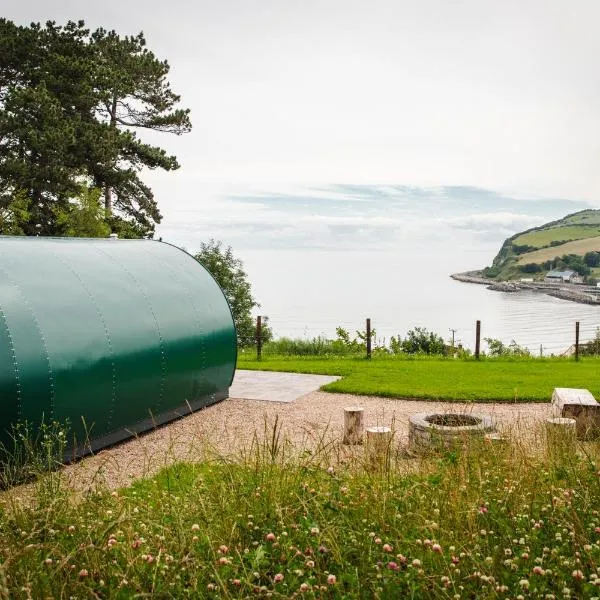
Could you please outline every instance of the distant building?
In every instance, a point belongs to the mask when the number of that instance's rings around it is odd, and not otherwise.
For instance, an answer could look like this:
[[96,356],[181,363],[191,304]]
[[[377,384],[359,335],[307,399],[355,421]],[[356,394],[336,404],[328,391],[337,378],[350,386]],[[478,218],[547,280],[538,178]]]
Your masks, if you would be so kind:
[[521,277],[520,282],[525,283],[531,283],[535,280],[532,278],[522,278]]
[[546,283],[547,282],[562,283],[566,282],[571,283],[575,283],[579,278],[580,282],[581,280],[580,276],[574,271],[570,270],[563,271],[559,271],[553,270],[554,271],[549,271],[545,278]]

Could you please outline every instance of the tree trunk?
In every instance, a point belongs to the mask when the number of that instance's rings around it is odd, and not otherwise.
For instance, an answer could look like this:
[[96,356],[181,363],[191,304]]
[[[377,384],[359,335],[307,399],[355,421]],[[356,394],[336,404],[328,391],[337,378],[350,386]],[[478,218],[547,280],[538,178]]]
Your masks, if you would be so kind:
[[[113,205],[112,204],[112,188],[108,185],[104,185],[104,193],[105,213],[106,219],[113,215],[112,214]],[[117,95],[116,87],[113,92],[113,96],[110,111],[110,128],[116,128]]]

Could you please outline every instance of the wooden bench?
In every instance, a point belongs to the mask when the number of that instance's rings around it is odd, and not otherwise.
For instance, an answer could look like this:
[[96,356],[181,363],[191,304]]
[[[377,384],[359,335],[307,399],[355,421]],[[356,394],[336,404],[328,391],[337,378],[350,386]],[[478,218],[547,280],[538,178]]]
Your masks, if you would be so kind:
[[588,389],[565,388],[555,388],[553,392],[551,401],[554,415],[558,417],[571,418],[575,419],[577,423],[576,428],[577,438],[581,440],[591,439],[597,436],[600,432],[600,405]]

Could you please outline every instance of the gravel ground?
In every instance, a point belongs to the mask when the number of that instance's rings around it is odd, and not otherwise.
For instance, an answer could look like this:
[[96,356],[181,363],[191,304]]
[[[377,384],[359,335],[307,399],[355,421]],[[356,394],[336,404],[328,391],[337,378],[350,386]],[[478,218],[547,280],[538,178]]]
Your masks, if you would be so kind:
[[282,438],[291,441],[298,447],[314,447],[322,440],[340,442],[342,433],[344,407],[357,405],[365,408],[365,426],[380,425],[392,425],[399,444],[406,443],[408,435],[408,420],[411,414],[422,412],[478,412],[490,414],[497,420],[500,430],[517,431],[520,439],[536,443],[540,422],[550,415],[550,404],[463,404],[391,399],[328,393],[317,391],[308,394],[290,403],[281,403],[230,398],[144,435],[105,450],[69,466],[64,471],[71,486],[82,491],[104,485],[111,489],[129,484],[133,479],[154,474],[164,466],[183,460],[200,460],[210,454],[229,455],[247,450],[255,438],[262,439],[272,433],[275,420],[281,425]]

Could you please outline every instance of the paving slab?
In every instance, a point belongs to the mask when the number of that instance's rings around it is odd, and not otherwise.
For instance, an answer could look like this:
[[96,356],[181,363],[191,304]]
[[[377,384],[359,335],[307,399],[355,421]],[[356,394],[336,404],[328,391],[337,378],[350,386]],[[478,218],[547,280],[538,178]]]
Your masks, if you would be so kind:
[[279,372],[244,370],[237,370],[231,387],[229,391],[229,397],[242,399],[289,403],[305,395],[317,390],[322,386],[341,378],[337,376],[332,376]]

